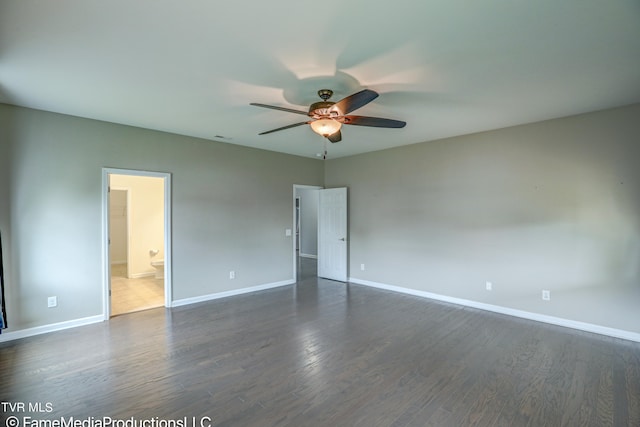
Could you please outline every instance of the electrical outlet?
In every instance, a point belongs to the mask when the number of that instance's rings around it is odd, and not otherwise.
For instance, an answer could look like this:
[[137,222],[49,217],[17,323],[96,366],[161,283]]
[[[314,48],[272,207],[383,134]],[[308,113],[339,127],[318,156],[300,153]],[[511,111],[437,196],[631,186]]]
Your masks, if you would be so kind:
[[52,297],[48,297],[48,302],[47,300],[48,308],[52,308],[57,306],[57,297],[55,296],[50,296]]
[[550,299],[550,291],[548,290],[542,290],[542,300],[549,301]]
[[486,284],[486,289],[487,291],[491,291],[492,289],[492,283],[487,281]]
[[361,263],[363,264],[360,264],[360,270],[363,271],[365,270],[365,264]]
[[233,270],[229,272],[229,279],[235,279],[235,270],[234,272]]

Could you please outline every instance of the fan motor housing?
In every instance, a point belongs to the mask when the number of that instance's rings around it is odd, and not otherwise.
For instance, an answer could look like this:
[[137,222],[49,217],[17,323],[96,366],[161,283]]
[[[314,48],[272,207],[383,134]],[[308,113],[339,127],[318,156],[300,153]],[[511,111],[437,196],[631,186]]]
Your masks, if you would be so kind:
[[308,116],[313,117],[325,117],[330,115],[328,109],[336,103],[332,102],[324,101],[320,101],[312,104],[309,108]]

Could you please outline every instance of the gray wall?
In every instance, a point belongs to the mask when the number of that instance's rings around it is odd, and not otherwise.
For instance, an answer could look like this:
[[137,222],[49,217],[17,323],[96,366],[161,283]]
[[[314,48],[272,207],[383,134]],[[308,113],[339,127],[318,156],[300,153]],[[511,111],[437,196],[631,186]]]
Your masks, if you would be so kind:
[[[8,273],[7,268],[11,262],[11,256],[8,249],[11,245],[9,232],[10,226],[10,202],[9,195],[10,173],[10,149],[9,140],[10,136],[9,129],[9,117],[0,113],[0,233],[2,242],[3,262],[5,270],[5,278]],[[7,319],[10,326],[12,323],[11,319]]]
[[[327,161],[325,171],[326,187],[348,186],[350,195],[350,276],[361,280],[396,286],[634,332],[640,332],[640,169],[640,105],[622,108],[415,145]],[[551,290],[551,302],[541,301],[541,289]],[[485,281],[493,281],[493,292],[485,291]],[[360,271],[360,263],[365,263],[366,271]]]
[[[292,279],[292,237],[285,237],[285,229],[292,227],[292,184],[322,185],[323,165],[320,161],[164,133],[4,105],[0,105],[0,198],[0,219],[8,262],[6,291],[8,317],[12,331],[102,314],[102,284],[101,171],[105,167],[171,172],[173,189],[173,296],[176,300]],[[47,309],[47,296],[58,295],[58,308]],[[236,270],[236,280],[229,280],[229,270]]]
[[[639,105],[322,162],[209,141],[9,106],[0,104],[0,228],[3,234],[7,280],[7,306],[11,331],[98,315],[102,312],[101,167],[171,172],[173,188],[173,296],[176,300],[291,279],[292,242],[283,231],[292,226],[292,185],[349,186],[350,206],[350,265],[351,277],[640,333],[640,184]],[[58,295],[58,309],[46,309],[46,300],[49,295]],[[540,290],[551,289],[552,301],[541,302]],[[493,281],[494,291],[484,291],[486,281]],[[236,280],[228,280],[228,270],[236,270]]]

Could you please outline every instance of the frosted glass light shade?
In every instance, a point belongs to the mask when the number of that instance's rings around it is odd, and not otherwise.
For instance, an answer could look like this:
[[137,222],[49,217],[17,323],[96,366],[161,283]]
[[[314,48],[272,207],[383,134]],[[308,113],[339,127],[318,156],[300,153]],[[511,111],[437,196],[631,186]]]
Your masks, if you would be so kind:
[[335,133],[340,130],[342,124],[336,120],[330,119],[324,118],[326,119],[321,119],[311,122],[310,125],[313,131],[322,136],[326,137]]

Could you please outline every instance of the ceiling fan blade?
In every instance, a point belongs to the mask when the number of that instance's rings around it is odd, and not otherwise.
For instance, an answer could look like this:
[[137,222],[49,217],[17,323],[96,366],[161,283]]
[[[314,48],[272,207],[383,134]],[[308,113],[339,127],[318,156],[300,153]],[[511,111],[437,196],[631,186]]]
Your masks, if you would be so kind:
[[293,113],[299,114],[308,115],[308,112],[306,111],[290,109],[288,108],[269,105],[265,104],[255,103],[250,103],[250,105],[261,107],[265,108],[278,110]]
[[378,93],[368,89],[364,89],[339,101],[331,107],[334,109],[338,109],[341,115],[345,115],[367,104],[379,96]]
[[327,138],[330,142],[335,143],[341,141],[341,132],[339,129],[338,131],[331,135],[327,136]]
[[374,127],[389,128],[403,128],[406,124],[406,122],[397,120],[383,118],[349,115],[351,116],[344,116],[344,124]]
[[267,131],[260,133],[259,134],[259,135],[263,135],[291,128],[303,125],[310,123],[309,121],[307,121],[303,122],[297,123],[282,127]]

